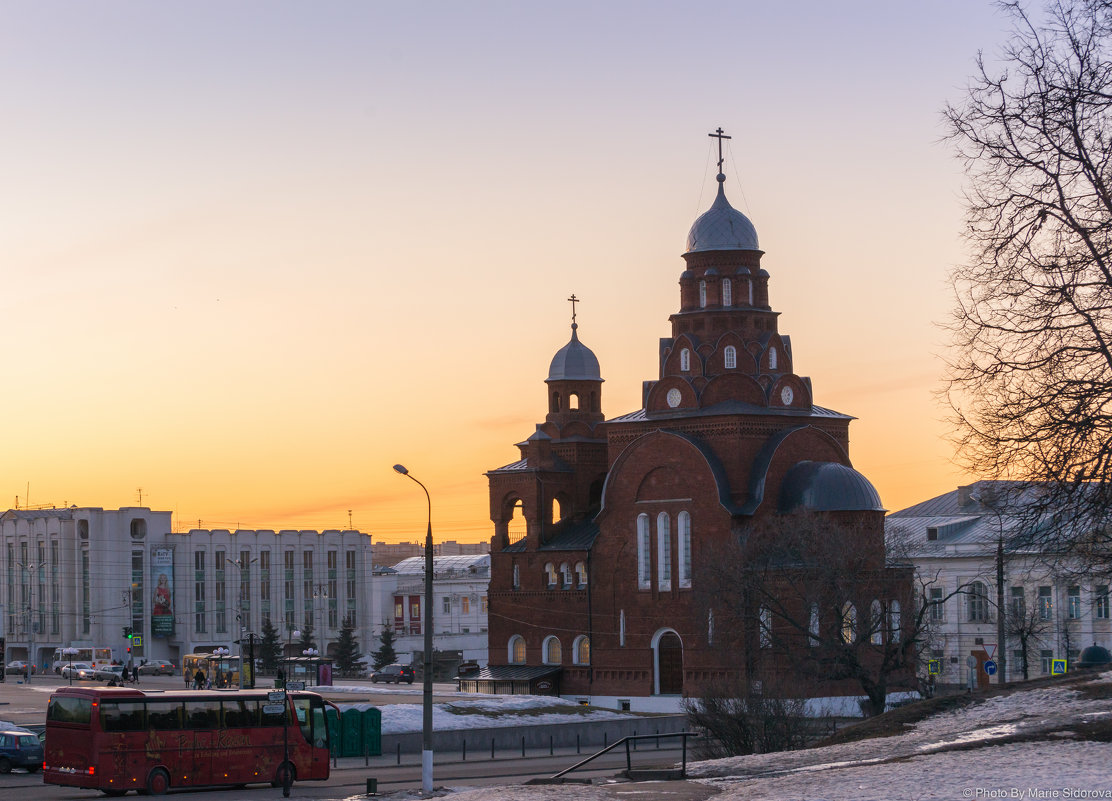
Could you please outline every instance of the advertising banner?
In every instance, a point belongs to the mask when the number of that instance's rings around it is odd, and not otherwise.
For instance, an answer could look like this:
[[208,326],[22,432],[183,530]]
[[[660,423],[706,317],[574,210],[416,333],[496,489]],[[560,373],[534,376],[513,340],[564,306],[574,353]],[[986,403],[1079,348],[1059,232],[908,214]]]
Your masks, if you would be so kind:
[[155,587],[152,600],[151,625],[151,633],[153,637],[169,637],[174,635],[174,617],[173,596],[174,574],[174,550],[170,548],[155,548],[152,553],[151,566],[151,576]]

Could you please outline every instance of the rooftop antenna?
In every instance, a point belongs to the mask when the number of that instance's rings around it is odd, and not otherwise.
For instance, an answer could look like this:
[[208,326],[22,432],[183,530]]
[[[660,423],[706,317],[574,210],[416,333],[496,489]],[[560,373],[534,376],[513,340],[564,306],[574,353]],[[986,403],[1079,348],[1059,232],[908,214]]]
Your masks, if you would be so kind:
[[349,530],[353,530],[352,519],[352,510],[349,509],[348,511],[347,509],[349,521]]

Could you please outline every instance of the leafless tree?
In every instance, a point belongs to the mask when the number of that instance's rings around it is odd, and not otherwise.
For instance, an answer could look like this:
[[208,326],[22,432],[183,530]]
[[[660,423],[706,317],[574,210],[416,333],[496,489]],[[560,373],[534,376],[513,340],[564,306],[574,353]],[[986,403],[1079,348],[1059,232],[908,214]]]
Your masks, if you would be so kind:
[[1019,646],[1021,668],[1024,681],[1030,678],[1030,659],[1032,650],[1043,641],[1044,636],[1051,628],[1051,621],[1047,619],[1038,605],[1028,609],[1024,597],[1013,598],[1006,612],[1006,635]]
[[967,235],[971,258],[951,276],[956,303],[950,325],[954,343],[944,393],[953,413],[959,459],[980,477],[1038,482],[1042,488],[1041,526],[1029,527],[1046,552],[1086,560],[1105,572],[1112,569],[1112,552],[1105,518],[1112,495],[1112,63],[1112,0],[1056,0],[1038,17],[1016,1],[1001,4],[1015,24],[998,61],[981,56],[964,101],[945,110],[951,139],[967,169]]

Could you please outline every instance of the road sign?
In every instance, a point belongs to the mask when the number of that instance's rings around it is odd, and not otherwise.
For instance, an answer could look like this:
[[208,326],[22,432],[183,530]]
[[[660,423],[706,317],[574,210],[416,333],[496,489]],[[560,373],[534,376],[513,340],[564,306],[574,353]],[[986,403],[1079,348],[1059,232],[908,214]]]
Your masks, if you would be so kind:
[[936,659],[928,660],[928,674],[933,676],[934,675],[940,675],[941,669],[941,660]]
[[283,714],[284,706],[281,704],[265,704],[262,709],[264,714],[269,715]]
[[137,635],[133,635],[132,642],[135,647],[141,647],[143,643],[141,636]]
[[304,681],[288,681],[285,686],[287,690],[292,691],[303,691],[306,685]]
[[1067,671],[1067,660],[1063,659],[1052,659],[1051,664],[1051,675],[1065,675]]
[[269,702],[276,703],[280,703],[284,700],[285,692],[277,691],[268,692],[267,698]]
[[996,674],[998,669],[997,663],[991,659],[985,661],[983,667],[984,670],[987,675],[992,676]]

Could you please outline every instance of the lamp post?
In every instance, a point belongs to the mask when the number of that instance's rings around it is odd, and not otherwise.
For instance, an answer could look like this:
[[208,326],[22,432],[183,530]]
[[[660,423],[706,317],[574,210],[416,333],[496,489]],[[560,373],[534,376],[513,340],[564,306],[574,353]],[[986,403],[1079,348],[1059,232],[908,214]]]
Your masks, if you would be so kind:
[[217,665],[218,675],[217,688],[226,683],[226,675],[223,669],[223,662],[231,653],[230,649],[222,647],[217,647],[212,652],[213,656],[217,657]]
[[321,647],[324,653],[327,654],[327,637],[326,626],[327,620],[325,607],[327,606],[329,599],[329,594],[326,586],[318,584],[313,592],[314,604],[320,607],[321,615],[321,623],[319,631],[319,637],[321,641]]
[[[259,560],[255,558],[246,560],[225,558],[226,562],[236,567],[239,571],[239,603],[236,618],[239,637],[236,642],[239,646],[239,668],[238,673],[239,677],[238,684],[239,689],[243,689],[244,685],[243,656],[243,645],[242,641],[249,627],[244,625],[243,613],[244,609],[244,602],[250,600],[250,565]],[[254,678],[254,667],[252,663],[251,669]],[[245,583],[244,576],[247,571],[247,580]]]
[[292,636],[301,637],[300,631],[294,630],[291,623],[287,628],[286,674],[283,684],[283,691],[284,695],[283,702],[284,711],[283,716],[283,729],[284,761],[282,769],[282,775],[283,797],[290,797],[291,775],[289,761],[289,753],[288,732],[290,720],[289,715],[289,692],[288,685],[290,680],[289,655],[292,645]]
[[72,665],[73,657],[78,653],[78,649],[71,647],[62,648],[62,654],[67,657],[67,660],[69,664],[69,669],[67,673],[69,677],[69,683],[72,687],[73,679]]
[[44,567],[46,563],[18,563],[20,567],[29,573],[28,594],[28,600],[26,609],[28,642],[28,657],[26,664],[25,682],[29,684],[33,671],[33,666],[35,662],[34,651],[34,612],[33,607],[34,589],[33,577],[37,575],[38,570]]
[[320,652],[315,647],[310,647],[303,650],[302,654],[306,657],[312,660],[319,656]]
[[1006,671],[1007,667],[1004,580],[1004,534],[1001,503],[994,490],[989,492],[973,492],[970,497],[989,509],[996,516],[997,530],[995,557],[998,655],[997,660],[999,677],[998,683],[1002,685],[1006,683]]
[[432,638],[433,614],[433,544],[431,524],[431,498],[426,487],[418,480],[401,464],[394,464],[393,469],[400,474],[409,478],[419,485],[426,494],[428,505],[428,523],[425,547],[424,638],[423,715],[423,735],[422,770],[423,789],[424,793],[431,793],[433,789],[432,703],[433,692],[432,685],[432,656],[433,642]]

